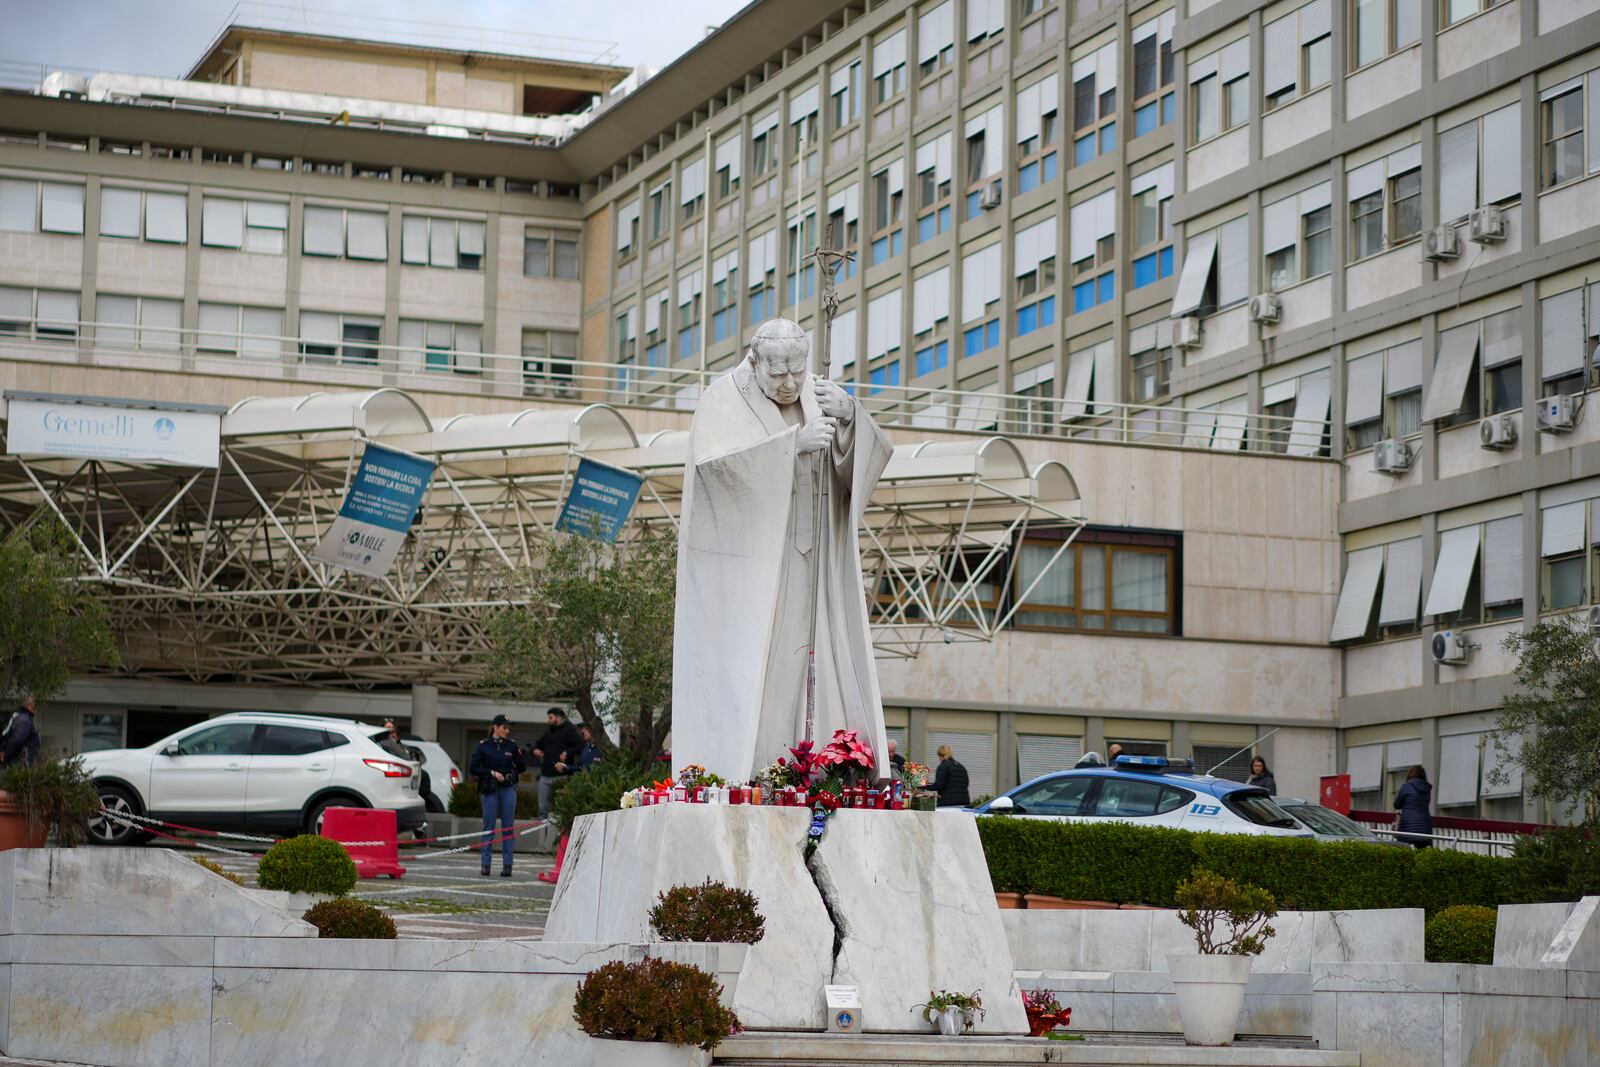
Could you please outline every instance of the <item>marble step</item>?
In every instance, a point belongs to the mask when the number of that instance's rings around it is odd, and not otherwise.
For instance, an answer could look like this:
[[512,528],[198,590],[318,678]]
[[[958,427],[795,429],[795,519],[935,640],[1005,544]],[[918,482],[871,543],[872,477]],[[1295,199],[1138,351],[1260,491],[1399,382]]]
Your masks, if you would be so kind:
[[745,1033],[719,1045],[714,1063],[728,1067],[844,1067],[851,1065],[893,1064],[897,1067],[942,1067],[946,1065],[1019,1065],[1069,1064],[1081,1067],[1361,1067],[1359,1053],[1317,1050],[1308,1038],[1243,1038],[1228,1048],[1185,1047],[1179,1035],[1084,1032],[1084,1041],[1048,1041],[1040,1039],[976,1037],[948,1038],[893,1035],[844,1036],[815,1034]]

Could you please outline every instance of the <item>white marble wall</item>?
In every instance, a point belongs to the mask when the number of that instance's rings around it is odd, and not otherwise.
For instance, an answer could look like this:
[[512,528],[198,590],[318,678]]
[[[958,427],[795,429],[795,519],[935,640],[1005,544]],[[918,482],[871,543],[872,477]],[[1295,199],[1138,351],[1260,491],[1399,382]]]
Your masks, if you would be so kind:
[[[1049,989],[1071,1010],[1073,1030],[1108,1031],[1130,1034],[1175,1033],[1182,1029],[1170,979],[1165,972],[1137,971],[1018,971],[1018,983],[1025,989]],[[1281,1037],[1310,1037],[1313,1019],[1310,973],[1298,972],[1273,972],[1256,969],[1250,977],[1237,1033]]]
[[1493,959],[1497,967],[1540,967],[1544,957],[1576,906],[1575,901],[1524,905],[1502,905],[1498,908]]

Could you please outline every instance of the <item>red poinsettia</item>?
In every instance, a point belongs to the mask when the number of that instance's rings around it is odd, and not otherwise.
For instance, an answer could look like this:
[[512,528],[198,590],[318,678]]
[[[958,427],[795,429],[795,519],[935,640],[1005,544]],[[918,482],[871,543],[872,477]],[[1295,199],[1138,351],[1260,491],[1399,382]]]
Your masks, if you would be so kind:
[[835,732],[833,738],[816,756],[814,762],[826,772],[846,779],[848,785],[858,780],[869,778],[875,765],[874,753],[870,746],[861,740],[856,730],[840,730]]
[[[809,740],[799,742],[789,749],[795,769],[798,773],[802,782],[809,782],[813,771],[818,765],[818,754],[814,752],[814,742]],[[778,763],[783,764],[784,760],[780,757]]]

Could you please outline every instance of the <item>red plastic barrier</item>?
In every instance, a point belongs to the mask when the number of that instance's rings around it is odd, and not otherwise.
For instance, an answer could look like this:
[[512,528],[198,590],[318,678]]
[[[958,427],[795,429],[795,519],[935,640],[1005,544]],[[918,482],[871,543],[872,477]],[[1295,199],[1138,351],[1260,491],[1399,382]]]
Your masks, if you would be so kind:
[[537,877],[541,881],[554,885],[558,880],[567,850],[569,835],[563,834],[559,841],[555,865],[552,870],[540,872]]
[[[345,845],[356,865],[359,878],[374,878],[384,874],[397,879],[405,874],[405,868],[399,864],[396,812],[390,809],[370,809],[331,807],[324,811],[322,835]],[[377,845],[351,843],[351,842],[383,842]]]

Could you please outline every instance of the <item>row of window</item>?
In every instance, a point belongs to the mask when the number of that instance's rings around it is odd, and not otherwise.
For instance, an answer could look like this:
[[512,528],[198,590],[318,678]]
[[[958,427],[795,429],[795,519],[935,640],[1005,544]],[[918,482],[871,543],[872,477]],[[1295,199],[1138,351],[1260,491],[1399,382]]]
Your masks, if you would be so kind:
[[[290,209],[286,201],[206,196],[201,201],[201,245],[264,254],[285,253]],[[188,194],[109,186],[101,189],[99,236],[179,245],[188,243]],[[382,262],[388,259],[388,211],[308,205],[303,208],[301,250],[304,255]],[[84,230],[84,185],[0,178],[0,230],[29,233],[83,234]],[[401,262],[410,265],[475,271],[482,270],[486,236],[485,221],[405,214],[401,218]],[[577,232],[528,229],[524,236],[524,273],[533,277],[578,278]]]

